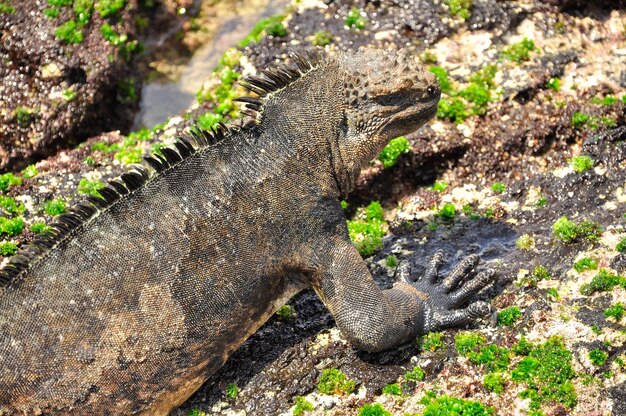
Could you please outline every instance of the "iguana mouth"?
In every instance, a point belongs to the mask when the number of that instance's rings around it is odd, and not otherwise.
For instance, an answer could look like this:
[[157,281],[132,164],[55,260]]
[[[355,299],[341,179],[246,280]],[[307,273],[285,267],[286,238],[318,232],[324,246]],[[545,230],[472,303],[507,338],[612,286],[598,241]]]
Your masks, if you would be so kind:
[[436,98],[431,98],[425,102],[419,102],[403,109],[390,116],[387,122],[382,125],[379,130],[380,135],[389,135],[390,139],[401,135],[410,133],[418,129],[436,115],[437,111],[437,105],[439,98],[439,93]]

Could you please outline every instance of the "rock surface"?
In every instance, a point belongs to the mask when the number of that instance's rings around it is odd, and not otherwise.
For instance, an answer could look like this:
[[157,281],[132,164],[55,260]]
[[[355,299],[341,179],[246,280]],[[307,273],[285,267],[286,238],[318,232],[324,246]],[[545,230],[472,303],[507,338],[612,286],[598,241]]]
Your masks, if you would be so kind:
[[[72,147],[89,137],[105,131],[117,130],[128,131],[132,124],[140,96],[140,82],[137,78],[136,57],[143,49],[138,39],[147,30],[148,17],[155,12],[153,2],[133,0],[113,2],[86,0],[80,1],[11,0],[0,14],[0,92],[2,99],[0,106],[0,172],[21,169],[31,162],[53,154],[60,149]],[[159,6],[157,11],[160,17],[172,16],[176,9],[170,10],[165,6]]]

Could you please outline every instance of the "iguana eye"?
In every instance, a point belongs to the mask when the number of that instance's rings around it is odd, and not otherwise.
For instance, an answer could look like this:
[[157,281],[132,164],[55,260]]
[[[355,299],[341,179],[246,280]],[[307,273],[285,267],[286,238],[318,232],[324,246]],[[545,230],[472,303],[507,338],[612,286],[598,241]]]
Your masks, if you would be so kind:
[[433,86],[431,85],[427,87],[427,90],[428,94],[432,95],[436,92],[436,88]]

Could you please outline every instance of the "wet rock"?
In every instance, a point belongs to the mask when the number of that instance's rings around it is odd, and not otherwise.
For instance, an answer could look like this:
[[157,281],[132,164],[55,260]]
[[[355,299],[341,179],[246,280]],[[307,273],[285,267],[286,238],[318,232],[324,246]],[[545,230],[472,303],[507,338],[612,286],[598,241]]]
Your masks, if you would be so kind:
[[0,170],[19,170],[29,163],[54,153],[59,149],[71,147],[100,132],[116,130],[129,131],[140,94],[140,86],[134,68],[134,56],[140,52],[141,46],[137,39],[138,35],[141,9],[137,1],[122,2],[123,8],[93,8],[93,2],[83,2],[81,7],[55,6],[44,1],[28,1],[16,0],[11,2],[14,11],[0,14],[1,41],[0,46],[0,90],[3,98],[0,110]]

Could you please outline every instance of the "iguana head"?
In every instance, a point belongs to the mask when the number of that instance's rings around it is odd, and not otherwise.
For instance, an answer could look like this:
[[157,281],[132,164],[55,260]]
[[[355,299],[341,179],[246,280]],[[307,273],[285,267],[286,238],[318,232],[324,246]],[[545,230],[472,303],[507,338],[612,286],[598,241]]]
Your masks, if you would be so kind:
[[[249,76],[242,85],[257,94],[260,98],[240,98],[246,105],[245,113],[253,117],[267,133],[277,137],[293,137],[298,138],[290,145],[299,147],[310,158],[312,143],[319,144],[318,149],[332,149],[331,160],[341,193],[346,194],[354,184],[361,169],[377,156],[391,139],[415,131],[435,115],[440,94],[440,89],[435,76],[420,65],[416,56],[401,50],[381,50],[364,48],[354,52],[347,52],[332,56],[324,55],[320,50],[310,51],[304,55],[292,54],[293,65],[263,70],[260,76]],[[329,154],[319,152],[324,158]]]
[[343,93],[345,101],[345,128],[347,133],[341,150],[345,160],[351,160],[362,166],[374,158],[391,139],[415,131],[436,114],[437,104],[440,97],[440,89],[434,75],[423,68],[417,61],[417,57],[410,55],[404,51],[386,51],[370,49],[362,49],[357,52],[344,54],[337,58],[343,78]]

